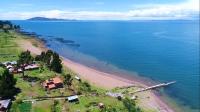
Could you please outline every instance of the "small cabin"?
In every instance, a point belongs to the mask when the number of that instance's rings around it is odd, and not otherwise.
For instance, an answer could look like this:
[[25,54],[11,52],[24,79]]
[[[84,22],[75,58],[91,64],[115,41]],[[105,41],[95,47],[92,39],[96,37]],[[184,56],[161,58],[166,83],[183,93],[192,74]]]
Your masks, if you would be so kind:
[[67,97],[68,102],[75,102],[79,101],[78,96],[79,95],[73,95],[75,96],[71,96]]
[[117,98],[119,97],[123,98],[123,94],[121,93],[117,93],[107,92],[106,95]]

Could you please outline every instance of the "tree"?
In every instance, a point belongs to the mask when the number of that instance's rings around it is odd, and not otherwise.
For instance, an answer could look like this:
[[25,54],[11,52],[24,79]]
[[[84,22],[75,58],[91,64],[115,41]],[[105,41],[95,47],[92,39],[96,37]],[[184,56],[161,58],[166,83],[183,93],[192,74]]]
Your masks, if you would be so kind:
[[45,62],[45,60],[46,54],[43,50],[40,55],[36,55],[35,60],[36,61],[40,61]]
[[53,53],[53,58],[50,65],[50,69],[51,69],[56,72],[59,73],[63,72],[62,71],[62,65],[61,61],[62,63],[61,59],[60,59],[58,54],[57,53]]
[[129,112],[142,112],[140,108],[136,107],[136,105],[135,101],[131,100],[127,98],[126,97],[123,101],[124,106],[125,106],[128,111]]
[[[15,29],[14,25],[9,21],[0,21],[0,29],[6,29],[6,31],[13,29]],[[15,27],[20,28],[20,26],[18,25]]]
[[43,50],[43,52],[41,52],[40,57],[40,61],[41,61],[45,62],[45,58],[46,54]]
[[[52,50],[49,50],[46,52],[45,56],[44,53],[41,53],[41,57],[47,65],[47,66],[50,66],[51,63],[51,60],[52,60],[52,56],[54,54]],[[43,57],[44,56],[44,57]]]
[[64,80],[63,83],[69,87],[72,85],[72,81],[73,79],[70,74],[68,74],[64,76]]
[[19,56],[19,60],[17,62],[18,67],[21,67],[22,69],[22,74],[24,78],[24,73],[25,69],[24,64],[29,64],[33,62],[33,58],[30,53],[30,51],[26,50],[28,51],[22,52]]
[[0,97],[5,98],[9,98],[13,97],[16,93],[16,87],[15,89],[16,79],[14,79],[13,75],[9,73],[9,71],[7,68],[6,71],[5,69],[3,73],[1,77],[0,75]]
[[27,50],[27,51],[21,53],[19,56],[18,64],[19,66],[25,64],[29,64],[33,62],[33,58],[30,53],[31,52]]

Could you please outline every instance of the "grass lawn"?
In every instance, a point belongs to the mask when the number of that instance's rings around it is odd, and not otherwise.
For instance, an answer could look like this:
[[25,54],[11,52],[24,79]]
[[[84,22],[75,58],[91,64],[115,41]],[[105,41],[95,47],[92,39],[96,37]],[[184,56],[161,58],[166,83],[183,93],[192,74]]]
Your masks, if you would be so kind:
[[53,101],[51,100],[43,100],[45,101],[41,101],[35,102],[33,103],[32,108],[33,112],[51,112],[51,108],[53,105]]
[[10,34],[5,34],[7,33],[0,32],[0,62],[9,61],[16,60],[18,59],[18,55],[21,51],[21,50],[17,45],[15,42],[16,38]]
[[24,102],[26,103],[22,103],[19,105],[18,106],[20,112],[31,112],[32,105],[31,102]]
[[84,96],[80,97],[79,103],[78,104],[74,103],[69,103],[70,108],[71,106],[70,111],[73,112],[74,112],[78,110],[81,110],[81,112],[89,111],[92,112],[99,112],[101,111],[98,106],[98,103],[102,103],[106,106],[104,107],[110,108],[108,107],[113,107],[117,108],[117,111],[122,112],[126,112],[126,109],[124,107],[122,102],[117,100],[117,99],[107,96],[103,96],[102,95],[98,96]]

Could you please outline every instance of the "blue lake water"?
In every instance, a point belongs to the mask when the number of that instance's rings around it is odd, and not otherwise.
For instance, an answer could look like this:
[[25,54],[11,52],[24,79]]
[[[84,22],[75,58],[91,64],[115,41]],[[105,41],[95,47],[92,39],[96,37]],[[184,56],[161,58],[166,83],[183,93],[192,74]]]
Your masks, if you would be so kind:
[[[15,23],[20,25],[24,30],[36,33],[42,35],[41,38],[46,38],[48,47],[56,51],[62,55],[75,61],[91,66],[102,68],[106,70],[112,70],[106,65],[111,65],[124,70],[132,72],[137,72],[139,75],[150,78],[157,81],[163,82],[176,80],[177,83],[164,90],[168,95],[177,100],[183,105],[189,105],[193,109],[199,109],[199,102],[200,98],[199,87],[199,75],[200,77],[199,68],[199,25],[198,21],[176,21],[84,21],[62,22],[45,22],[39,21],[35,22],[31,21],[12,21]],[[80,44],[80,47],[70,45],[53,38],[59,38],[57,37],[67,40],[73,40],[75,43]]]

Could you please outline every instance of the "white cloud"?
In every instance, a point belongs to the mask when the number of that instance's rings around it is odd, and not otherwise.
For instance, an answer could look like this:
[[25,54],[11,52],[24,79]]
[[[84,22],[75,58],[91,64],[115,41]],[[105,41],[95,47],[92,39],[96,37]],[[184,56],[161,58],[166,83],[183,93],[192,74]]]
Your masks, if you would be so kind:
[[118,12],[98,11],[77,11],[57,10],[38,11],[34,12],[12,12],[2,13],[0,14],[0,18],[5,19],[25,19],[38,16],[52,18],[72,19],[91,20],[95,20],[99,19],[110,20],[114,19],[117,20],[121,20],[140,19],[186,19],[190,18],[199,13],[199,1],[197,0],[190,0],[186,2],[178,4],[151,4],[141,5],[136,7],[131,10],[124,12]]

